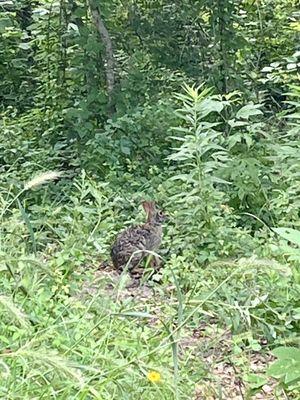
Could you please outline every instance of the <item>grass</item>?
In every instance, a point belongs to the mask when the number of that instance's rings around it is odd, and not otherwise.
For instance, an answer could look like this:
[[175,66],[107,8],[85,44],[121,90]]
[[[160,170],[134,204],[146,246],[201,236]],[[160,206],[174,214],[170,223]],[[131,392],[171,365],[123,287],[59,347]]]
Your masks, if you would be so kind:
[[[269,259],[248,257],[238,260],[222,260],[205,265],[199,265],[174,252],[164,257],[164,267],[159,283],[151,282],[138,289],[127,289],[127,274],[120,277],[112,271],[101,270],[100,264],[106,258],[114,235],[123,224],[132,222],[127,209],[117,219],[119,204],[127,204],[121,193],[117,196],[105,184],[92,182],[84,176],[75,183],[66,201],[52,194],[47,197],[50,201],[35,202],[10,193],[2,196],[5,212],[1,218],[0,315],[0,399],[158,399],[244,398],[254,398],[260,391],[265,399],[286,398],[286,388],[278,387],[265,374],[267,367],[272,361],[270,351],[275,345],[297,342],[297,319],[294,311],[299,295],[293,265]],[[148,379],[151,370],[159,373],[160,378],[156,383]],[[165,246],[173,246],[166,227]],[[297,392],[290,391],[289,398],[297,398]],[[265,391],[268,386],[273,390],[271,395]],[[15,199],[24,204],[20,207]],[[136,221],[143,217],[137,214]],[[260,369],[253,369],[254,363]]]

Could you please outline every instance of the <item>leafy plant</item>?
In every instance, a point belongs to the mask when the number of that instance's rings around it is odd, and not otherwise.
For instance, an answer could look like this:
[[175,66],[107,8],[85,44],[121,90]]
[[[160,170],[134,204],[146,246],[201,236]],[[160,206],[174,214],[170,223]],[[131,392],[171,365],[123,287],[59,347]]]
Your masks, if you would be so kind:
[[293,242],[291,243],[295,244],[300,247],[300,231],[294,229],[286,228],[273,228],[274,232],[275,232],[282,237],[288,241]]
[[286,386],[292,389],[300,388],[300,349],[293,347],[278,347],[272,351],[273,355],[279,359],[273,363],[268,369],[268,375],[279,379]]
[[[0,398],[107,399],[115,398],[172,399],[249,397],[258,391],[271,390],[275,398],[299,398],[299,241],[299,48],[298,3],[294,0],[240,1],[236,0],[172,2],[166,0],[128,1],[103,0],[98,8],[96,2],[7,0],[0,3],[0,260]],[[164,267],[150,281],[147,272],[138,288],[127,287],[128,277],[108,268],[111,243],[120,230],[145,218],[138,203],[145,198],[156,200],[169,216],[160,253]],[[269,373],[281,381],[277,388],[262,369],[268,364],[271,347],[278,358]],[[43,171],[62,171],[61,179],[51,182],[54,174],[39,175]]]
[[[243,240],[247,236],[246,232],[239,232],[237,226],[238,218],[230,204],[230,198],[239,185],[236,173],[241,174],[233,161],[234,156],[232,149],[239,142],[243,141],[241,132],[228,136],[224,122],[224,116],[231,105],[230,98],[223,100],[220,96],[211,94],[211,90],[207,89],[185,87],[185,94],[177,95],[182,107],[176,111],[182,121],[182,125],[174,128],[178,135],[170,137],[171,141],[179,142],[179,147],[173,149],[173,154],[167,158],[173,163],[178,164],[180,173],[176,174],[176,169],[169,181],[167,189],[171,195],[170,202],[177,206],[176,218],[178,222],[177,239],[189,237],[189,245],[182,245],[190,254],[192,250],[189,246],[198,251],[197,259],[201,262],[214,259],[217,254],[229,255],[234,251],[238,251],[239,246],[232,238],[237,235]],[[231,120],[232,125],[241,126],[248,125],[247,119],[252,115],[260,114],[258,107],[251,105],[240,108],[236,118]],[[243,159],[239,151],[239,160]],[[232,171],[226,176],[225,174],[228,170]],[[176,186],[172,186],[172,182],[176,182]],[[235,242],[235,250],[231,245]],[[241,117],[240,125],[238,122]]]
[[[300,387],[299,383],[300,379],[300,349],[291,347],[279,347],[273,350],[273,354],[279,359],[271,365],[268,370],[269,375],[279,379],[286,386],[294,389],[295,388]],[[299,248],[295,253],[291,247],[291,254],[295,256],[290,258],[295,261],[300,261],[300,231],[292,229],[286,228],[272,228],[276,233],[286,240],[294,244]],[[296,310],[297,313],[297,307]]]

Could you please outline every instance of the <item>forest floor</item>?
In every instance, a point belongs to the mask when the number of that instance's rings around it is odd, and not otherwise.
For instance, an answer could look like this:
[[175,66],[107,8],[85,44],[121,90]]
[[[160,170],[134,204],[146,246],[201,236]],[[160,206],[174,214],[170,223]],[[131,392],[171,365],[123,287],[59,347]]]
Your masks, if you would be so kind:
[[[286,395],[283,391],[279,393],[276,389],[277,383],[273,378],[266,378],[267,367],[276,359],[269,352],[255,351],[249,352],[249,350],[238,354],[234,354],[234,340],[230,330],[222,329],[218,320],[213,316],[209,322],[199,321],[199,327],[189,331],[185,329],[178,341],[179,357],[183,359],[186,357],[200,360],[207,376],[195,384],[193,400],[215,400],[219,399],[242,400],[249,399],[258,400],[287,399]],[[146,305],[152,305],[152,313],[156,316],[147,320],[147,325],[150,329],[158,324],[164,317],[163,307],[166,302],[173,302],[175,286],[169,285],[163,288],[163,294],[158,295],[155,287],[146,283],[139,284],[127,275],[120,286],[120,274],[111,268],[100,268],[93,272],[93,279],[83,283],[79,298],[83,299],[90,296],[96,296],[102,286],[102,296],[108,297],[117,302],[130,302],[137,313],[142,312]],[[259,375],[264,382],[257,380]],[[263,345],[268,344],[264,341]]]
[[[146,266],[141,281],[132,281],[126,273],[119,274],[104,261],[109,253],[111,243],[121,225],[139,222],[139,218],[128,220],[127,211],[123,211],[121,222],[116,226],[110,196],[104,197],[101,188],[82,184],[81,192],[65,208],[54,204],[31,207],[33,226],[24,215],[20,220],[20,210],[16,210],[3,220],[1,257],[0,332],[0,399],[15,400],[51,399],[60,400],[137,400],[273,400],[299,399],[298,388],[284,386],[279,379],[273,381],[269,368],[275,359],[271,352],[281,346],[297,345],[299,313],[297,307],[299,300],[298,270],[288,259],[276,256],[274,248],[278,248],[278,241],[267,242],[246,236],[250,241],[249,248],[241,241],[239,254],[221,258],[208,247],[207,252],[212,258],[204,262],[197,246],[187,250],[185,237],[176,242],[173,225],[165,234],[165,252],[160,252],[164,267],[155,272]],[[98,199],[99,209],[90,203],[91,193]],[[254,254],[253,247],[263,248],[264,252]],[[36,233],[32,234],[32,225]]]

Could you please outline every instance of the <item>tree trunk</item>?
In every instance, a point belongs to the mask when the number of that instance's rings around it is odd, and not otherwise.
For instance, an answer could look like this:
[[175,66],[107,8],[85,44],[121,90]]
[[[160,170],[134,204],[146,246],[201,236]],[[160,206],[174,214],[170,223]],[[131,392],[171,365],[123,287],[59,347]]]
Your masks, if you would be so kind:
[[223,0],[218,0],[218,19],[219,37],[219,41],[220,63],[220,67],[219,67],[221,78],[222,86],[221,90],[222,94],[226,94],[228,89],[227,84],[227,76],[228,70],[227,61],[227,57],[225,45],[225,39],[226,29],[224,15],[225,15],[227,10],[226,11],[225,5]]
[[113,50],[113,46],[111,38],[102,18],[99,7],[91,0],[89,2],[91,12],[95,26],[104,45],[105,49],[105,56],[106,60],[105,67],[107,88],[108,98],[108,109],[111,116],[115,111],[115,107],[114,100],[113,96],[115,87],[115,60]]

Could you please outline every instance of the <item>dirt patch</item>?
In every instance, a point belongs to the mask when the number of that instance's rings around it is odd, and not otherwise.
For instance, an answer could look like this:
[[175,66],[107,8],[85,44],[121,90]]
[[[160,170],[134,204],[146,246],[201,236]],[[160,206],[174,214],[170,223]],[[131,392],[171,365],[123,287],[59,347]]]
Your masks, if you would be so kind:
[[[230,331],[222,329],[216,324],[208,324],[202,323],[202,326],[194,330],[192,335],[184,338],[180,343],[180,348],[191,353],[195,356],[201,357],[206,375],[204,379],[196,385],[194,400],[217,400],[221,399],[240,400],[261,400],[286,399],[284,392],[280,398],[279,392],[275,393],[277,382],[270,378],[266,378],[266,371],[268,367],[274,360],[273,356],[264,352],[251,352],[248,350],[241,354],[234,354],[233,349],[233,339]],[[254,389],[254,385],[250,383],[254,376],[258,379],[262,379],[262,384]]]
[[[277,383],[272,379],[266,379],[266,370],[274,359],[271,355],[262,351],[253,353],[248,350],[241,354],[233,354],[233,339],[230,331],[220,328],[217,319],[212,317],[191,332],[183,330],[184,337],[179,341],[179,356],[183,357],[188,352],[191,357],[196,357],[202,360],[205,377],[195,387],[194,400],[250,400],[260,400],[287,399],[286,395],[276,389]],[[132,297],[138,306],[152,302],[156,295],[152,287],[133,279],[127,274],[120,274],[112,268],[107,267],[94,271],[94,277],[92,281],[84,282],[79,295],[81,299],[102,294],[116,301],[125,301]],[[159,321],[159,317],[162,313],[160,306],[166,299],[155,300],[156,305],[154,313],[156,317],[148,321],[149,325],[154,325]],[[255,389],[253,384],[246,379],[250,376],[260,377],[266,380]],[[170,288],[165,288],[164,292],[167,298],[169,293],[175,289],[170,284]]]
[[117,271],[109,266],[104,266],[106,267],[94,271],[92,281],[85,281],[77,297],[83,299],[86,297],[99,295],[99,293],[105,293],[106,296],[116,299],[119,301],[134,297],[139,302],[143,302],[147,301],[153,297],[153,290],[148,284],[141,284],[139,280],[130,277],[129,274],[121,274]]
[[[206,366],[209,370],[208,379],[204,382],[199,383],[196,387],[195,392],[195,400],[213,400],[222,399],[243,400],[247,399],[260,400],[285,399],[287,398],[283,395],[280,398],[278,392],[275,396],[275,392],[277,384],[273,379],[268,379],[268,381],[260,387],[254,390],[244,378],[245,374],[239,365],[225,361],[215,361],[213,356],[205,359]],[[250,362],[248,375],[253,374],[265,377],[265,374],[267,367],[272,360],[268,355],[255,354],[251,354],[250,358]]]

